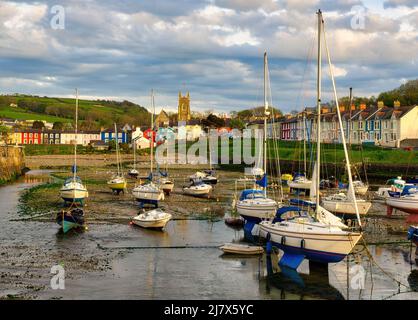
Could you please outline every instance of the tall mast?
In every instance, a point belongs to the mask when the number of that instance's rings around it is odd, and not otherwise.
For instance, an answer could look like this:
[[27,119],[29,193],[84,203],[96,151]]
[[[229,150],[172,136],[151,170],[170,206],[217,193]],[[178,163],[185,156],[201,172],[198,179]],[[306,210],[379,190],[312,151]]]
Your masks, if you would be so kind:
[[[267,54],[268,53],[264,52],[264,126],[263,155],[263,169],[265,176],[267,173],[267,121],[268,111],[267,90]],[[266,195],[266,188],[264,188],[264,192]]]
[[151,93],[151,106],[152,110],[151,115],[151,130],[150,149],[150,153],[151,157],[150,162],[150,171],[152,175],[153,167],[153,156],[154,138],[153,126],[154,118],[155,107],[154,100],[154,93],[152,88]]
[[116,154],[117,167],[118,175],[119,176],[120,176],[120,172],[119,155],[119,145],[118,136],[117,125],[118,124],[114,123],[115,135]]
[[136,169],[136,139],[133,139],[133,143],[134,159],[134,164],[133,169]]
[[75,124],[75,135],[74,154],[74,161],[73,178],[74,182],[76,181],[77,169],[77,151],[78,125],[78,90],[77,88],[75,89],[76,93],[76,97]]
[[351,110],[353,99],[352,91],[352,87],[350,87],[349,102],[349,120],[347,124],[348,127],[347,130],[349,142],[350,147],[351,145],[351,120],[352,114]]
[[306,178],[307,167],[306,164],[306,110],[304,110],[303,115],[303,143],[304,161],[304,172]]
[[317,60],[318,58],[317,65],[317,157],[316,161],[317,171],[316,181],[311,182],[316,184],[317,188],[316,197],[316,216],[319,217],[320,208],[319,210],[320,198],[319,192],[320,188],[320,142],[321,134],[320,130],[321,122],[321,73],[321,52],[321,40],[322,18],[322,13],[319,9],[317,13],[318,17],[318,55]]
[[333,67],[331,62],[329,50],[326,39],[324,30],[324,35],[325,45],[331,77],[333,87],[334,97],[336,102],[337,112],[340,129],[342,140],[343,147],[346,163],[348,177],[349,183],[348,194],[348,198],[352,200],[354,204],[356,214],[360,229],[362,227],[359,213],[357,201],[355,195],[354,187],[352,179],[351,167],[349,159],[348,150],[346,144],[345,136],[344,131],[342,127],[342,121],[340,112],[338,99],[335,82],[333,71]]

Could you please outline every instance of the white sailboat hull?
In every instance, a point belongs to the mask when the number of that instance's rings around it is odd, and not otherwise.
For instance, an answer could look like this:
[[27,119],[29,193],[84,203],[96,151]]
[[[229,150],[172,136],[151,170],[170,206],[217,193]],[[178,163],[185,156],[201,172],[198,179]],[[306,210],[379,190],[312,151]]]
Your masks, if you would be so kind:
[[84,198],[88,198],[88,191],[84,189],[68,189],[62,188],[60,191],[60,197],[65,200],[67,201],[71,201],[71,200],[75,201],[80,200],[80,201],[86,199]]
[[171,220],[172,216],[171,214],[159,211],[154,210],[150,212],[149,213],[141,214],[133,218],[132,219],[132,223],[138,226],[145,228],[165,228],[166,224]]
[[407,213],[414,214],[418,214],[418,194],[412,194],[414,195],[402,196],[400,198],[390,197],[390,196],[386,198],[386,204],[391,207],[398,209]]
[[139,201],[144,200],[148,200],[157,201],[164,200],[164,193],[160,190],[153,192],[154,191],[136,190],[134,189],[132,193],[136,200]]
[[189,187],[184,187],[183,190],[184,193],[189,195],[196,196],[203,196],[208,195],[211,191],[213,186],[207,185],[203,187],[197,187],[193,186]]
[[[273,224],[268,221],[264,221],[259,224],[260,230],[260,236],[264,238],[269,238],[277,246],[285,251],[303,255],[309,260],[328,263],[339,262],[350,253],[361,238],[361,233],[348,232],[340,230],[336,231],[332,229],[311,227],[307,224],[289,223],[283,223],[283,227],[278,223]],[[308,229],[312,228],[313,231]]]
[[267,199],[262,198],[258,199],[248,199],[242,200],[237,202],[236,207],[238,214],[247,220],[257,220],[268,219],[274,217],[278,208],[278,204],[274,200],[266,198]]
[[[322,202],[322,206],[327,210],[335,213],[356,214],[354,202],[352,201],[344,201],[326,200],[325,198]],[[366,215],[371,207],[372,203],[366,201],[359,200],[355,201],[357,202],[358,211],[360,215]]]
[[300,189],[309,190],[311,187],[312,183],[313,182],[308,180],[306,181],[300,181],[302,182],[294,181],[290,181],[288,182],[288,186],[293,189]]

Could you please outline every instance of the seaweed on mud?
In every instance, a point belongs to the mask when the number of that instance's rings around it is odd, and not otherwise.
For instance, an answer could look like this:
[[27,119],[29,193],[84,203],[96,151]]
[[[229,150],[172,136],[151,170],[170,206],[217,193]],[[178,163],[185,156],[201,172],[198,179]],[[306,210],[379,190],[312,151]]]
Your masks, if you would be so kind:
[[38,185],[34,186],[25,190],[19,199],[18,210],[18,215],[30,215],[41,214],[49,212],[51,207],[55,207],[57,203],[53,203],[48,195],[57,193],[61,185],[61,182],[48,182]]

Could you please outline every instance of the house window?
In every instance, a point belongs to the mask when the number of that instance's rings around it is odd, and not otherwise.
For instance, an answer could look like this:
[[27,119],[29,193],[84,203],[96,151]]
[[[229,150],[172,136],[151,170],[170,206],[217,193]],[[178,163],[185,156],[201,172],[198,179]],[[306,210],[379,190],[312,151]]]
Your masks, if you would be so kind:
[[357,139],[357,135],[354,131],[354,133],[353,136],[355,141]]
[[384,121],[385,127],[386,130],[388,127],[388,120],[386,120]]
[[27,144],[27,139],[24,139],[24,144]]
[[31,133],[29,133],[29,138],[32,138],[33,136],[33,134]]
[[363,127],[363,123],[361,120],[359,123],[359,128],[362,129]]

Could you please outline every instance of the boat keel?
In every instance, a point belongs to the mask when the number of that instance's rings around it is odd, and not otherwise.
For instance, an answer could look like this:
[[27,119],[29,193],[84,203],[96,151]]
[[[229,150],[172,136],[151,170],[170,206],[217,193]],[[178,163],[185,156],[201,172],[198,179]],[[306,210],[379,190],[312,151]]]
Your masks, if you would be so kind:
[[296,254],[285,252],[284,253],[279,262],[279,266],[294,269],[296,270],[305,258],[305,256],[300,254]]

